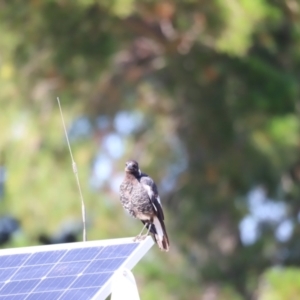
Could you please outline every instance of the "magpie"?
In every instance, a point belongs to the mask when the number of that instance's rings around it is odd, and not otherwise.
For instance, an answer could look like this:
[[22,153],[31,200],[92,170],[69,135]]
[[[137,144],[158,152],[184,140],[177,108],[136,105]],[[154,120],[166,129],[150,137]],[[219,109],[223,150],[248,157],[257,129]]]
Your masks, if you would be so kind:
[[[125,173],[125,177],[120,187],[120,200],[125,210],[133,217],[141,220],[144,225],[142,230],[135,240],[143,240],[150,232],[161,250],[169,251],[169,241],[164,222],[164,215],[157,187],[153,179],[146,174],[141,172],[138,163],[134,160],[130,160],[126,162]],[[146,227],[148,230],[146,235],[141,235]]]

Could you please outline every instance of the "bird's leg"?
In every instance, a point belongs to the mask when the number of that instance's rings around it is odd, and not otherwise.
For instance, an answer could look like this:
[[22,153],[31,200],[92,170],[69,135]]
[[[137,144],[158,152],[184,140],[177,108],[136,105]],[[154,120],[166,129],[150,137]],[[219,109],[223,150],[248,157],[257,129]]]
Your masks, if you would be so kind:
[[145,236],[148,236],[149,233],[152,225],[150,222],[148,230]]
[[150,222],[149,227],[146,234],[141,236],[139,236],[139,240],[144,240],[148,235],[150,231],[152,225]]
[[134,239],[134,241],[140,240],[141,237],[144,230],[147,225],[147,223],[145,223],[145,224],[142,229],[142,230]]

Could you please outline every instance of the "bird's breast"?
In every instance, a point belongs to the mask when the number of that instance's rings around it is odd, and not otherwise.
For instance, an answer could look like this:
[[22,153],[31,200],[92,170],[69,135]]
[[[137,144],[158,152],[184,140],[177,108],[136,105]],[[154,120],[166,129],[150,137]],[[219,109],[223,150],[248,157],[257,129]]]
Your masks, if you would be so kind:
[[120,199],[123,206],[126,211],[132,216],[139,219],[144,220],[149,220],[153,214],[154,210],[153,209],[152,203],[147,192],[142,185],[137,181],[125,180],[120,187]]

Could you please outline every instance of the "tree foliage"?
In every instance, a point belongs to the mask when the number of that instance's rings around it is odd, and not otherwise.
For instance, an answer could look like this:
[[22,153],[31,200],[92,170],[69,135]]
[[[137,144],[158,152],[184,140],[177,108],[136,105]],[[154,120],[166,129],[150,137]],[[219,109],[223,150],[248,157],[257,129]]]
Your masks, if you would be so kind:
[[[135,0],[94,1],[88,0],[9,1],[1,0],[0,5],[0,101],[1,113],[0,163],[7,169],[6,192],[0,207],[3,213],[11,213],[21,220],[22,233],[5,246],[36,244],[39,232],[54,233],[64,220],[80,220],[80,207],[75,182],[72,176],[68,151],[64,139],[55,98],[58,94],[62,101],[87,200],[90,239],[122,236],[138,231],[137,223],[123,215],[115,188],[122,173],[124,161],[129,157],[136,158],[144,170],[152,174],[158,182],[167,212],[167,225],[170,231],[172,251],[167,258],[153,251],[138,268],[144,291],[143,299],[187,299],[204,299],[210,295],[218,299],[250,299],[255,295],[264,299],[276,299],[257,292],[259,277],[267,268],[277,264],[297,266],[299,262],[299,162],[299,62],[299,3],[294,0],[242,0],[163,1]],[[241,223],[247,218],[255,221],[257,238],[250,244],[245,244],[241,235]],[[254,214],[250,194],[259,188],[262,203],[271,208],[263,217]],[[292,228],[289,238],[278,239],[281,228]],[[274,220],[276,204],[282,207],[281,219]],[[105,170],[110,174],[108,178],[103,178]],[[286,272],[282,276],[297,276]],[[282,290],[277,295],[289,295]],[[292,280],[287,283],[293,289]]]

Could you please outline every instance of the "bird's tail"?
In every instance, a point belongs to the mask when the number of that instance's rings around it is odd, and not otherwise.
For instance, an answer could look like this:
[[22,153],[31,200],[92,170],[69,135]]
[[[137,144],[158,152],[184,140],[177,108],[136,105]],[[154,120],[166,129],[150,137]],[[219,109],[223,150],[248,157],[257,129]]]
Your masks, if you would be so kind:
[[[154,237],[160,249],[166,251],[166,252],[169,251],[169,241],[165,226],[164,222],[157,217],[155,216],[153,220],[153,223],[155,227],[155,230]],[[152,231],[151,229],[150,231]]]

